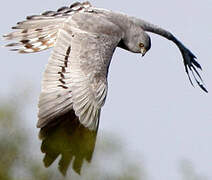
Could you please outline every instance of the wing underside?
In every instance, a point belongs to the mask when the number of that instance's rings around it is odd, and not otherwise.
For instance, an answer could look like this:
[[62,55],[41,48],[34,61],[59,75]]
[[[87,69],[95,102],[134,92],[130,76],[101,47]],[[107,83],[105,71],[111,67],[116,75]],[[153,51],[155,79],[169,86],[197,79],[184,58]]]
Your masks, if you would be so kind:
[[101,109],[104,103],[107,93],[107,73],[112,55],[119,41],[119,37],[115,37],[111,38],[110,36],[102,34],[101,35],[84,31],[76,28],[72,23],[71,20],[67,20],[63,26],[58,32],[54,48],[43,76],[42,89],[39,101],[39,113],[38,115],[39,119],[37,127],[41,128],[54,122],[54,120],[68,111],[73,110],[79,119],[80,123],[92,130],[94,130],[98,127],[98,123]]

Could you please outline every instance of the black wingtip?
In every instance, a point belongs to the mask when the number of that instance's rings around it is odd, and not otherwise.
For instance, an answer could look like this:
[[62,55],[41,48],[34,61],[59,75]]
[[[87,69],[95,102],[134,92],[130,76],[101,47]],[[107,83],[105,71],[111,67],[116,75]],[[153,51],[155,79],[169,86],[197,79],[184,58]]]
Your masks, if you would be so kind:
[[[195,57],[192,52],[187,49],[181,49],[181,54],[182,52],[184,62],[185,70],[188,76],[189,80],[193,87],[194,87],[194,86],[192,79],[196,81],[196,82],[201,89],[205,92],[208,93],[207,89],[204,87],[204,83],[202,78],[200,74],[199,73],[196,68],[200,69],[201,71],[202,69],[202,68],[200,64],[194,59],[196,59],[196,55]],[[191,73],[193,78],[191,79],[190,75],[190,71]]]
[[208,93],[208,91],[202,84],[198,83],[199,87],[205,92]]
[[202,86],[200,86],[203,91],[207,93],[208,93],[208,91],[205,87],[201,85]]
[[[204,92],[208,93],[207,89],[204,87],[204,83],[199,73],[191,63],[190,69],[192,73],[194,79],[198,85]],[[196,76],[197,75],[199,77],[199,81]],[[190,82],[192,82],[190,78],[189,76]],[[194,74],[196,73],[196,75]],[[193,86],[193,83],[192,84]]]
[[193,59],[192,58],[192,63],[198,68],[201,70],[202,70],[202,68],[200,64],[194,59],[196,59],[195,55]]
[[[204,85],[200,83],[200,82],[195,79],[195,80],[200,88],[205,92],[208,93],[208,91],[204,86]],[[189,74],[188,73],[188,77],[190,82],[193,87],[195,87],[193,83]]]
[[12,29],[18,29],[18,27],[17,26],[13,26]]

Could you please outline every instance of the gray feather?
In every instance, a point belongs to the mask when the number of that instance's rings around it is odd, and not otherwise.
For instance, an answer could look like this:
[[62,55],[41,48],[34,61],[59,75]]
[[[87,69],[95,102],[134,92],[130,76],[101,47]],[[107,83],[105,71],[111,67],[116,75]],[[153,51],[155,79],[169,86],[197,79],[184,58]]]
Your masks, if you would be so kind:
[[200,75],[196,68],[202,69],[200,65],[196,60],[193,53],[188,49],[174,36],[169,32],[159,27],[137,18],[127,16],[127,15],[93,7],[87,2],[81,3],[77,2],[68,7],[62,7],[55,11],[47,11],[39,15],[28,16],[26,20],[18,23],[14,28],[16,31],[4,36],[5,40],[17,40],[11,43],[6,46],[14,48],[12,50],[22,53],[38,52],[51,47],[54,47],[50,57],[43,76],[42,87],[39,103],[39,111],[38,115],[39,119],[37,126],[42,128],[51,124],[58,120],[66,113],[74,111],[80,123],[91,130],[95,130],[98,126],[101,109],[104,104],[106,98],[108,85],[107,84],[107,78],[108,70],[112,56],[116,48],[119,47],[135,53],[144,53],[150,49],[151,45],[151,41],[149,35],[145,32],[150,32],[158,34],[174,42],[178,47],[182,54],[186,71],[192,84],[193,84],[189,74],[190,70],[199,87],[207,92]]

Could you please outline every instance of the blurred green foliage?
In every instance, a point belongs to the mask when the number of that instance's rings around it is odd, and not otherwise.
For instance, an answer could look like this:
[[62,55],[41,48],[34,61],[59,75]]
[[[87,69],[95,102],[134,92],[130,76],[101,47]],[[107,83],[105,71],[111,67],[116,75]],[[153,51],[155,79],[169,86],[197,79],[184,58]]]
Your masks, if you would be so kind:
[[192,162],[186,159],[185,159],[181,161],[180,166],[180,171],[182,175],[182,180],[207,180],[209,179],[205,176],[197,173]]
[[[111,135],[104,138],[97,136],[97,142],[92,161],[89,163],[91,158],[87,158],[87,162],[83,160],[82,172],[78,174],[74,172],[72,162],[72,168],[66,166],[67,173],[65,177],[59,172],[60,166],[58,168],[57,161],[61,162],[62,154],[56,156],[51,163],[53,163],[50,168],[45,168],[41,159],[44,157],[44,165],[45,163],[45,159],[48,154],[44,155],[40,153],[41,157],[37,157],[28,149],[32,149],[35,151],[40,151],[40,147],[37,147],[37,144],[33,144],[38,138],[31,135],[27,129],[23,116],[21,112],[25,112],[27,101],[21,101],[22,97],[17,95],[15,100],[9,99],[1,99],[0,104],[0,180],[74,180],[128,180],[144,180],[149,179],[145,170],[141,163],[130,157],[128,153],[124,149],[123,145],[118,138]],[[180,165],[180,173],[183,180],[208,180],[205,176],[200,175],[196,173],[191,161],[183,160]],[[42,143],[41,149],[46,147],[42,147],[50,142],[46,141],[56,135],[53,133],[44,141]],[[60,146],[60,137],[58,143],[54,144],[54,146]],[[75,134],[75,141],[77,141],[78,134]],[[59,134],[62,134],[61,130]]]
[[[138,162],[128,156],[121,145],[116,143],[115,138],[119,143],[119,140],[114,137],[104,138],[103,142],[97,142],[97,146],[95,150],[95,154],[91,163],[84,162],[81,174],[80,175],[76,173],[69,167],[67,175],[65,177],[60,174],[57,166],[57,162],[49,168],[45,168],[40,158],[37,158],[28,150],[33,148],[35,151],[39,151],[41,147],[34,148],[32,141],[39,137],[32,137],[28,131],[24,120],[22,113],[26,106],[22,103],[27,103],[27,101],[23,102],[21,100],[21,96],[14,101],[10,99],[1,100],[0,109],[0,174],[0,180],[53,180],[72,179],[76,180],[80,179],[93,180],[111,180],[137,180],[146,179],[146,174]],[[61,156],[58,157],[60,160]],[[42,158],[43,154],[41,154]]]

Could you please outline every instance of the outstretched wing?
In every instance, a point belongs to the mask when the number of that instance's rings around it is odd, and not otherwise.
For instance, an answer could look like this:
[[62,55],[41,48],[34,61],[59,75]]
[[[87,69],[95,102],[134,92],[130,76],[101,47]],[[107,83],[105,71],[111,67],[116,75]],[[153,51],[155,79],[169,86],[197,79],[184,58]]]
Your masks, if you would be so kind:
[[69,17],[76,13],[88,11],[91,6],[92,5],[88,2],[81,3],[77,2],[68,7],[65,6],[60,8],[56,11],[47,11],[41,14],[42,15],[37,15],[27,16],[26,20],[24,21],[18,22],[16,26],[11,28],[17,30],[13,32],[2,36],[7,40],[14,40],[18,42],[16,42],[10,43],[5,46],[10,47],[12,51],[17,51],[20,53],[28,53],[37,52],[53,47],[56,40],[57,34],[58,31],[65,20]]
[[194,86],[192,80],[190,76],[190,72],[192,74],[193,78],[199,86],[203,91],[208,92],[206,88],[204,87],[204,83],[197,69],[197,68],[201,70],[203,70],[202,69],[199,63],[195,60],[196,58],[194,54],[187,48],[172,34],[168,31],[157,26],[140,19],[132,17],[131,19],[138,25],[146,31],[150,32],[155,33],[164,37],[170,40],[176,44],[180,50],[183,57],[184,67],[185,65],[185,70],[192,85]]
[[[95,31],[104,28],[100,28],[101,24],[99,22],[97,26],[90,27],[89,32],[78,28],[77,23],[73,18],[69,18],[63,25],[61,29],[59,29],[56,42],[52,53],[49,59],[44,75],[42,85],[42,90],[39,102],[39,120],[37,126],[41,128],[51,123],[60,116],[73,109],[81,124],[90,129],[95,130],[97,127],[101,108],[105,100],[107,92],[107,73],[111,58],[116,47],[120,40],[120,37],[112,33],[113,29],[112,24],[110,31],[111,34],[109,35],[100,31],[99,32]],[[92,17],[96,17],[89,14],[90,23],[93,23]],[[83,27],[91,26],[93,24],[80,25]],[[86,17],[86,13],[82,13]],[[84,23],[81,20],[80,23]]]

